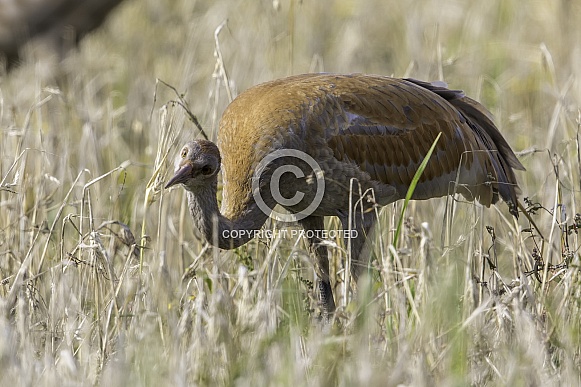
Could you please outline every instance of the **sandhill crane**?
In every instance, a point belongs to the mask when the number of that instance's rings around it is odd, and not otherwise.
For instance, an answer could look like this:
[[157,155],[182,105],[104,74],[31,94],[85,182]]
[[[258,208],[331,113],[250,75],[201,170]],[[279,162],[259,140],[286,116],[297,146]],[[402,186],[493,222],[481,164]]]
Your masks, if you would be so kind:
[[[411,79],[398,79],[375,75],[303,74],[265,83],[251,88],[237,97],[227,108],[221,119],[217,144],[206,140],[196,140],[185,144],[176,160],[176,171],[166,188],[180,183],[184,185],[194,223],[209,243],[224,249],[235,248],[249,241],[264,224],[277,202],[296,217],[305,230],[310,247],[316,257],[315,268],[318,279],[318,294],[323,313],[328,316],[335,308],[329,273],[327,250],[320,238],[324,216],[338,216],[345,230],[356,231],[348,235],[351,257],[358,260],[351,267],[354,280],[368,263],[369,253],[364,250],[366,237],[375,222],[371,206],[388,204],[403,198],[418,167],[439,133],[441,136],[411,199],[425,199],[459,193],[469,200],[477,199],[484,207],[496,203],[500,196],[508,205],[511,213],[517,217],[517,182],[513,169],[525,170],[493,122],[490,113],[480,104],[457,90],[449,90],[442,82],[428,83]],[[221,168],[223,179],[223,195],[221,212],[217,200],[217,175]],[[315,200],[318,205],[309,208]]]

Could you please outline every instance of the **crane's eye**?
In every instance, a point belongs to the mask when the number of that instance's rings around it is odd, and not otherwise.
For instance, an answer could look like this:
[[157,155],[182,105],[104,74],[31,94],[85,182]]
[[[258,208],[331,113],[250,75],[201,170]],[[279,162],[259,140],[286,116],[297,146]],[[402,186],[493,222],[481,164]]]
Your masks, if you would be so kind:
[[188,153],[187,148],[183,148],[185,149],[182,149],[181,154],[181,158],[184,159],[185,159]]
[[204,165],[201,170],[201,173],[204,175],[210,175],[212,173],[212,169],[210,165]]

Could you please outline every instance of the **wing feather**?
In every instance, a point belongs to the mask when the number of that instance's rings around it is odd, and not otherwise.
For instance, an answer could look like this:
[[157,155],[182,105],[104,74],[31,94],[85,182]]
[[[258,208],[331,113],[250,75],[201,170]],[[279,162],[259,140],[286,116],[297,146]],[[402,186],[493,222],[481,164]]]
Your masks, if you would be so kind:
[[375,180],[394,186],[403,198],[419,165],[438,134],[442,135],[414,193],[414,198],[419,199],[446,195],[454,192],[454,181],[459,177],[458,185],[455,189],[471,200],[476,198],[486,207],[496,202],[499,195],[512,206],[511,211],[515,214],[518,186],[513,169],[525,169],[493,122],[490,113],[479,103],[465,96],[463,92],[446,88],[443,84],[434,84],[410,79],[401,80],[384,77],[363,77],[349,79],[333,89],[348,117],[340,130],[329,136],[328,143],[337,159],[356,163]]

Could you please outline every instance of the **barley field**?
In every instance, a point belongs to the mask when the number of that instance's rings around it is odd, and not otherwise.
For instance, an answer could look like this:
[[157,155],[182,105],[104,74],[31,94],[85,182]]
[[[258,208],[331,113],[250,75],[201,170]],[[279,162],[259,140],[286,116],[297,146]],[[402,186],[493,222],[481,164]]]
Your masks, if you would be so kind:
[[[62,62],[43,46],[28,46],[22,66],[0,77],[0,385],[68,386],[87,385],[122,386],[198,385],[277,386],[325,385],[354,386],[497,386],[552,386],[581,385],[581,342],[580,201],[581,3],[567,0],[516,1],[274,0],[129,0]],[[345,248],[340,240],[329,239],[334,288],[338,305],[335,325],[320,323],[313,290],[314,272],[303,238],[266,234],[231,252],[206,246],[192,226],[183,189],[162,189],[173,173],[173,159],[184,141],[203,136],[192,120],[197,119],[206,136],[215,140],[220,116],[231,99],[254,84],[292,74],[321,71],[370,73],[444,81],[485,104],[528,171],[517,173],[529,218],[513,219],[504,203],[488,208],[453,197],[411,203],[404,214],[401,202],[380,209],[378,232],[373,238],[373,269],[356,291],[345,284]],[[265,230],[296,229],[269,220]],[[394,231],[401,215],[405,223],[395,246]],[[341,227],[332,217],[325,222],[330,231]]]

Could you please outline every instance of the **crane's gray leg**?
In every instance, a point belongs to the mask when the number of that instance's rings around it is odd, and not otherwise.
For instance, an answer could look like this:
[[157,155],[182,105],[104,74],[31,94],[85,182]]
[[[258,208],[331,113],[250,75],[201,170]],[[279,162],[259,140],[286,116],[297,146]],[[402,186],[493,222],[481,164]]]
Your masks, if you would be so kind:
[[339,217],[344,231],[351,230],[351,237],[344,237],[345,247],[351,245],[351,276],[356,284],[360,275],[366,271],[369,267],[371,257],[370,244],[365,242],[372,231],[376,220],[376,215],[374,211],[363,214],[360,212],[356,211],[352,213],[351,225],[349,225],[349,217],[342,214]]
[[306,236],[310,246],[309,247],[316,255],[315,269],[317,276],[317,295],[321,307],[323,320],[328,321],[335,310],[335,306],[332,289],[330,284],[329,265],[327,247],[323,244],[318,236],[324,227],[324,217],[311,216],[299,221],[306,232]]

